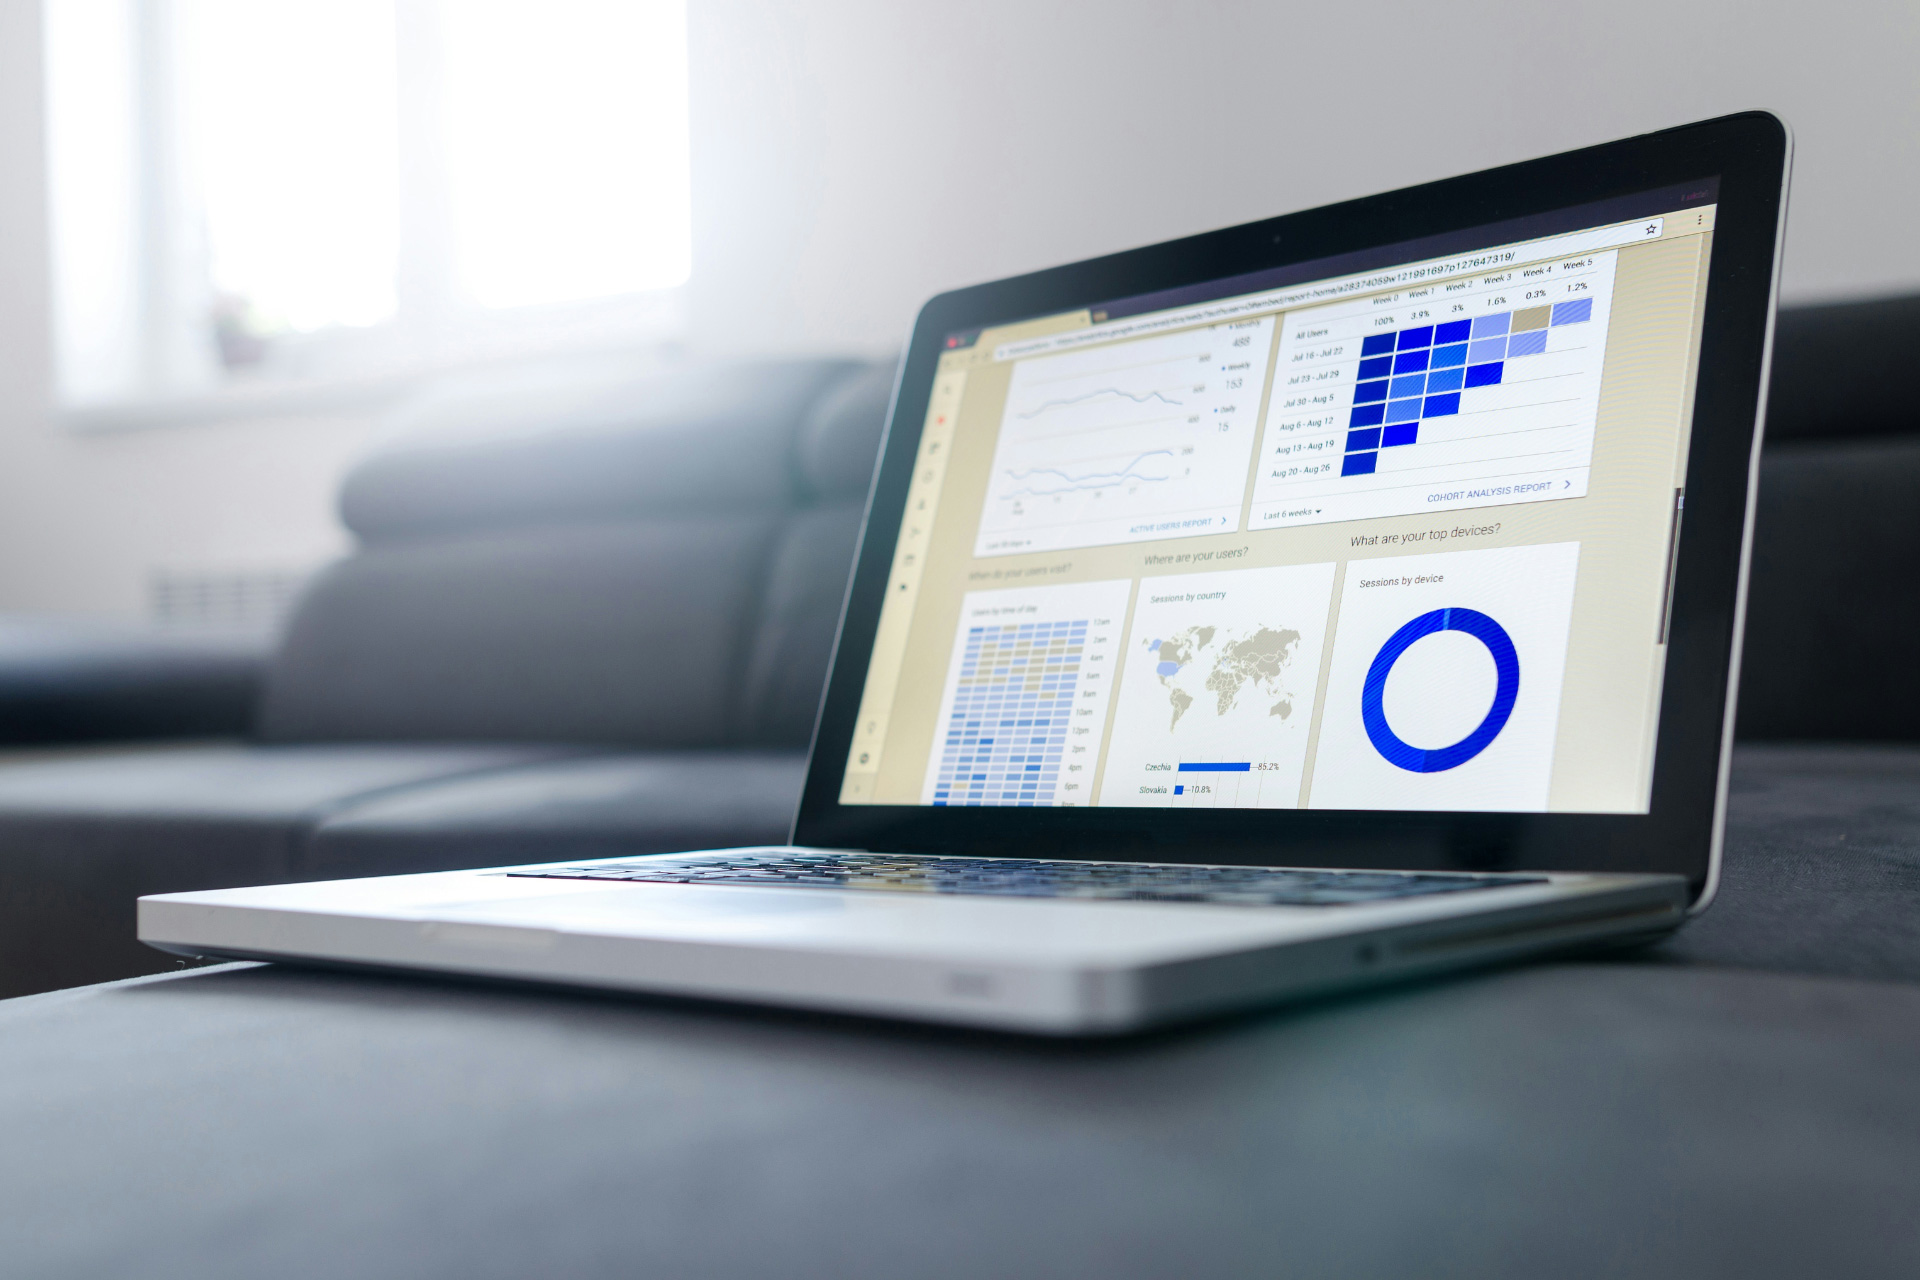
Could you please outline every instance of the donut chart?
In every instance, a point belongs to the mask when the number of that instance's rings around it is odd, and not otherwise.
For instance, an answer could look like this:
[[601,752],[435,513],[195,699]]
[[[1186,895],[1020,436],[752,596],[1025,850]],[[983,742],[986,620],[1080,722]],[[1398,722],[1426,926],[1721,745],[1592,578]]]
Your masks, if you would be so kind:
[[[1430,774],[1457,768],[1485,750],[1506,726],[1516,703],[1520,680],[1519,660],[1513,641],[1504,628],[1489,615],[1469,608],[1448,608],[1429,611],[1402,625],[1379,650],[1366,674],[1361,697],[1362,720],[1371,745],[1386,761],[1408,772]],[[1479,725],[1458,742],[1431,750],[1414,747],[1399,738],[1387,721],[1383,701],[1386,682],[1395,664],[1411,646],[1424,637],[1448,630],[1460,631],[1482,642],[1495,663],[1496,687],[1491,706]]]

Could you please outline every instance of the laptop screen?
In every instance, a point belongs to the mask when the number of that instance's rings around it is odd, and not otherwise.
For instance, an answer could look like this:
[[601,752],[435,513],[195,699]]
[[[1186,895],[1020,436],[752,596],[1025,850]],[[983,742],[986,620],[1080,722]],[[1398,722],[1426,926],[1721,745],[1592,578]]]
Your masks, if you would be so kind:
[[1712,182],[1537,218],[949,335],[935,377],[839,799],[843,804],[1644,813],[1649,806],[1671,589],[1714,209]]

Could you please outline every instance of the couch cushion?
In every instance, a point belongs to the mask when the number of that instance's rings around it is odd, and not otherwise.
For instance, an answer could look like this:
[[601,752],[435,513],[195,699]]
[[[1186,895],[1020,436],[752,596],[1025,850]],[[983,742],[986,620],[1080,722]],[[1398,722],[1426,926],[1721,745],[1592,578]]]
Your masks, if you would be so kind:
[[304,594],[269,674],[259,727],[265,741],[418,740],[548,741],[684,748],[716,747],[732,742],[743,662],[776,517],[694,516],[517,530],[455,539],[378,545],[329,569]]
[[801,424],[797,448],[798,467],[804,490],[818,502],[863,502],[867,496],[891,402],[898,366],[890,361],[859,368],[836,381],[820,397]]
[[0,618],[0,744],[57,743],[161,737],[235,736],[249,729],[272,638],[264,634],[166,628],[111,619],[11,615]]
[[[85,753],[0,763],[0,993],[11,995],[172,968],[176,962],[136,942],[134,899],[143,894],[315,878],[304,860],[304,838],[312,827],[338,808],[391,789],[553,757],[552,749],[515,746],[260,747],[198,745]],[[413,870],[397,861],[388,870]]]
[[794,437],[799,423],[822,389],[857,366],[845,361],[813,360],[727,366],[565,386],[536,383],[519,390],[490,387],[439,396],[416,408],[397,441],[358,464],[345,479],[339,501],[343,522],[365,542],[444,536],[519,525],[649,516],[667,512],[729,511],[786,503],[794,497]]
[[1915,636],[1920,634],[1920,596],[1908,586],[1911,567],[1920,556],[1920,438],[1782,444],[1766,450],[1761,470],[1737,730],[1744,738],[1920,741],[1920,663],[1914,662]]
[[741,685],[742,740],[759,746],[805,748],[810,742],[836,637],[862,520],[862,507],[856,503],[805,510],[786,521],[771,561]]
[[303,864],[317,879],[379,874],[399,866],[420,871],[786,842],[806,772],[805,756],[776,752],[620,754],[549,761],[412,787],[348,806],[319,825],[307,845]]
[[1920,412],[1887,371],[1907,367],[1920,336],[1920,294],[1865,301],[1782,308],[1778,315],[1768,407],[1767,438],[1773,441],[1915,433],[1920,430]]

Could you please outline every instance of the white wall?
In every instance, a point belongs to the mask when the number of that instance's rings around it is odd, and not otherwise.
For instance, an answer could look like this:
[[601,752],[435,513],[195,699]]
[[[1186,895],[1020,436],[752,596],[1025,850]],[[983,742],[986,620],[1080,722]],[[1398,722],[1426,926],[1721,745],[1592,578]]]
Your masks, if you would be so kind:
[[[1790,299],[1920,288],[1920,241],[1907,228],[1920,194],[1920,7],[1897,0],[1839,6],[1636,0],[1584,5],[1459,0],[1452,4],[1054,3],[982,0],[947,6],[885,0],[692,0],[696,261],[691,295],[694,349],[703,355],[893,349],[925,295],[965,283],[1752,106],[1779,110],[1797,129],[1798,157],[1786,280]],[[139,613],[151,568],[311,563],[345,545],[330,510],[337,475],[379,425],[371,415],[169,428],[83,438],[49,424],[37,0],[0,0],[0,607]]]
[[941,6],[870,0],[792,6],[779,0],[694,0],[698,314],[707,342],[802,348],[850,342],[882,350],[898,342],[917,302],[940,289],[1742,109],[1765,106],[1790,120],[1799,144],[1785,287],[1798,299],[1920,286],[1920,239],[1909,230],[1920,182],[1920,8],[1902,0],[1834,5],[1637,0],[1590,4],[1457,0],[1453,3],[1186,3],[977,0]]

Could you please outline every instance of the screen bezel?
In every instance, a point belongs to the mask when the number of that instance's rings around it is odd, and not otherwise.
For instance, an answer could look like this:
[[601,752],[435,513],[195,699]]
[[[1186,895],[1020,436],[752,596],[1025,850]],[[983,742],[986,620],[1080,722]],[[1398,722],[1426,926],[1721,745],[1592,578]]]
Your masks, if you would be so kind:
[[[1790,144],[1784,124],[1756,111],[1213,232],[941,294],[922,307],[903,358],[793,834],[794,844],[822,847],[1091,859],[1405,869],[1656,872],[1686,876],[1696,902],[1710,889],[1717,867],[1755,470]],[[840,804],[838,799],[934,377],[949,334],[1540,215],[1715,177],[1719,185],[1707,287],[1649,812],[1645,814],[1492,813],[1304,810],[945,807]]]

